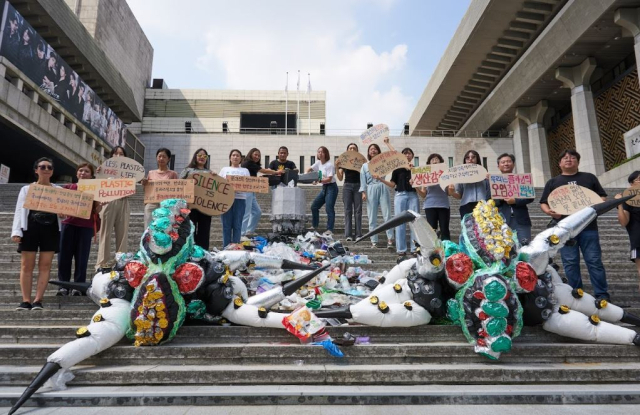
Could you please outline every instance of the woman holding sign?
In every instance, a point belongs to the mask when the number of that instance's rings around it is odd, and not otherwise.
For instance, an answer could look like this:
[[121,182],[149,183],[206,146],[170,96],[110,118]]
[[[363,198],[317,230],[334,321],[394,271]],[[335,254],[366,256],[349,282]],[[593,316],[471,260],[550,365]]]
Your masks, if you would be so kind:
[[[630,260],[636,264],[638,273],[640,276],[640,207],[636,207],[636,201],[632,199],[630,202],[634,202],[634,206],[626,203],[617,206],[617,215],[619,223],[627,230],[629,237],[631,247],[630,254]],[[628,178],[629,185],[633,186],[635,192],[640,186],[640,171],[634,171]],[[621,198],[624,194],[616,194],[615,198],[617,199]]]
[[[262,212],[257,200],[255,193],[248,191],[245,206],[245,211],[242,224],[241,234],[248,237],[253,236],[259,222]],[[262,168],[261,163],[261,154],[260,150],[256,148],[252,148],[247,154],[243,163],[242,166],[248,170],[251,176],[256,177],[258,173],[273,175],[279,175],[283,174],[284,170],[273,170],[269,168]]]
[[[353,219],[355,216],[355,236],[358,240],[362,235],[362,204],[363,198],[360,189],[361,185],[359,172],[354,170],[348,169],[338,168],[337,173],[338,180],[344,180],[343,189],[343,199],[345,214],[345,236],[347,241],[353,240],[352,235],[352,225]],[[347,151],[360,152],[356,143],[350,143],[347,148]]]
[[[457,199],[461,199],[459,211],[462,218],[468,213],[472,213],[479,200],[489,200],[491,196],[489,180],[485,179],[475,183],[459,183],[448,187],[447,192],[449,195]],[[481,159],[479,153],[474,150],[468,150],[464,156],[464,164],[476,164],[481,165]]]
[[323,174],[321,180],[318,182],[322,184],[322,190],[311,204],[312,218],[312,225],[315,230],[319,227],[319,211],[322,206],[326,204],[327,222],[327,230],[324,235],[331,236],[333,232],[335,219],[335,204],[338,193],[338,188],[335,177],[335,168],[334,164],[330,159],[330,155],[329,151],[326,147],[322,146],[317,149],[317,160],[312,166],[307,169],[307,173],[314,171],[319,171]]
[[[169,163],[171,159],[171,151],[166,148],[159,148],[156,153],[156,158],[158,169],[149,171],[147,178],[142,180],[141,183],[145,186],[149,181],[158,180],[165,180],[178,179],[178,174],[174,171],[169,169]],[[152,212],[161,205],[158,203],[146,203],[144,210],[144,226],[146,230],[152,218]]]
[[[241,235],[242,221],[244,217],[247,193],[236,191],[234,201],[229,210],[224,213],[221,217],[223,232],[223,248],[232,243],[240,243]],[[230,175],[246,176],[250,176],[249,170],[240,166],[242,155],[240,150],[234,149],[229,153],[230,167],[223,167],[218,175],[224,178]]]
[[[450,240],[450,232],[449,228],[450,216],[450,205],[448,195],[438,184],[423,188],[416,189],[419,194],[425,198],[423,206],[427,221],[434,230],[440,229],[440,240]],[[440,154],[434,153],[429,155],[426,164],[428,165],[445,163],[443,158]]]
[[[11,236],[13,242],[18,243],[18,251],[21,255],[20,285],[22,296],[22,302],[15,310],[43,310],[42,301],[49,279],[53,255],[59,251],[61,219],[57,214],[31,210],[24,207],[30,185],[21,188],[18,198],[14,216]],[[54,166],[51,160],[43,157],[37,160],[34,164],[35,173],[38,178],[36,184],[44,186],[55,186],[50,182]],[[33,273],[36,261],[36,254],[40,250],[38,265],[38,279],[35,300],[31,303]]]
[[[194,243],[209,252],[209,246],[211,222],[211,216],[201,212],[196,209],[191,209],[189,217],[195,227],[194,238]],[[190,163],[180,174],[180,179],[186,179],[195,173],[209,173],[216,174],[206,166],[209,160],[208,152],[203,148],[198,148],[195,152]]]
[[[377,227],[377,214],[379,205],[385,223],[391,219],[391,210],[390,193],[387,187],[377,178],[371,174],[368,167],[368,163],[364,163],[360,172],[360,192],[362,192],[362,200],[367,202],[368,225],[370,231]],[[373,143],[369,145],[367,152],[367,158],[370,162],[376,156],[380,154],[381,150],[378,144]],[[388,229],[386,233],[388,241],[388,248],[393,249],[395,245],[394,233],[394,229]],[[378,247],[378,235],[376,234],[370,237],[373,249]]]

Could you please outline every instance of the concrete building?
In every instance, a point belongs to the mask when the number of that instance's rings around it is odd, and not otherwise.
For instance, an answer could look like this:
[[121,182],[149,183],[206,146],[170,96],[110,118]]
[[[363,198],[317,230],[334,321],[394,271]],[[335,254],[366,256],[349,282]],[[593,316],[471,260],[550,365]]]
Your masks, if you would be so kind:
[[52,157],[56,165],[54,179],[70,179],[75,173],[75,167],[85,161],[99,166],[114,145],[124,145],[131,157],[143,161],[144,145],[125,125],[142,121],[144,92],[150,80],[153,50],[124,0],[69,1],[59,0],[26,0],[22,1],[0,1],[2,9],[2,40],[0,51],[0,140],[7,151],[0,152],[0,163],[10,166],[10,182],[24,182],[33,180],[32,163],[40,156]]

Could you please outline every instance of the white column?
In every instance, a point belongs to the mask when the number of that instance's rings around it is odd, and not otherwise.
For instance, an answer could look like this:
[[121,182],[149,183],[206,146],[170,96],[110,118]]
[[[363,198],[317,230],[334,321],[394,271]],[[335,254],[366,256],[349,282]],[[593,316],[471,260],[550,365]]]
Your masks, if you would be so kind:
[[546,135],[546,131],[543,123],[545,115],[548,109],[548,101],[542,100],[534,106],[528,107],[520,107],[516,109],[516,117],[522,120],[528,125],[527,130],[530,168],[533,178],[533,182],[536,187],[542,187],[551,177],[551,172]]
[[517,118],[509,125],[509,130],[513,132],[513,141],[514,153],[516,160],[515,173],[527,173],[531,172],[530,152],[529,147],[529,141],[527,125],[522,119]]
[[625,37],[634,37],[634,47],[636,62],[640,62],[640,8],[620,8],[615,11],[613,22],[623,27],[622,34]]

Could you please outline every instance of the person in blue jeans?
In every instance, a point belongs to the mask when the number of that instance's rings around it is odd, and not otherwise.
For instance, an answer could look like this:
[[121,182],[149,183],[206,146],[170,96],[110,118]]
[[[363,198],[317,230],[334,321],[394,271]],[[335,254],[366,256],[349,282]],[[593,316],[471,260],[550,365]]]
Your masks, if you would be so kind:
[[[236,190],[234,201],[228,211],[224,213],[221,217],[223,232],[223,248],[232,243],[239,243],[241,238],[241,233],[242,223],[245,211],[246,199],[246,192],[237,192]],[[240,166],[242,155],[240,150],[234,149],[229,153],[230,166],[221,168],[219,175],[224,178],[230,175],[251,176],[247,169]]]
[[322,146],[317,149],[317,160],[312,166],[307,169],[307,173],[314,171],[318,171],[322,172],[322,179],[314,184],[322,183],[322,189],[313,202],[311,206],[312,218],[312,227],[317,230],[319,226],[319,211],[322,206],[326,204],[327,222],[327,229],[324,235],[332,236],[335,222],[335,205],[338,194],[338,188],[335,177],[335,168],[334,164],[330,159],[330,155],[329,151],[326,147]]
[[[580,267],[580,250],[584,257],[595,296],[599,300],[609,300],[608,286],[604,267],[602,261],[602,255],[597,224],[597,220],[594,220],[579,234],[574,238],[576,243],[572,245],[567,244],[560,250],[564,271],[570,285],[574,288],[583,288]],[[569,184],[574,184],[584,187],[593,191],[605,200],[607,195],[595,175],[578,171],[580,155],[576,150],[565,150],[560,156],[559,165],[562,173],[548,181],[545,186],[540,202],[542,211],[557,221],[565,217],[552,210],[547,202],[550,193],[558,187]]]
[[[256,194],[252,192],[247,193],[246,203],[241,232],[243,236],[250,237],[255,235],[255,231],[260,220],[262,212],[257,200]],[[258,173],[273,175],[279,175],[283,174],[284,170],[273,170],[269,168],[262,168],[261,163],[261,154],[260,150],[256,148],[252,148],[247,154],[243,163],[242,166],[248,170],[251,176],[257,177]]]
[[[360,192],[362,192],[362,200],[367,203],[368,226],[370,231],[377,227],[377,221],[378,207],[380,207],[384,223],[391,219],[391,206],[389,189],[377,178],[376,178],[369,172],[368,163],[363,164],[360,173]],[[367,159],[370,161],[382,152],[378,144],[373,143],[369,145],[367,152]],[[387,236],[387,246],[390,250],[395,248],[394,230],[389,228],[386,232]],[[378,233],[370,237],[373,248],[378,248]]]

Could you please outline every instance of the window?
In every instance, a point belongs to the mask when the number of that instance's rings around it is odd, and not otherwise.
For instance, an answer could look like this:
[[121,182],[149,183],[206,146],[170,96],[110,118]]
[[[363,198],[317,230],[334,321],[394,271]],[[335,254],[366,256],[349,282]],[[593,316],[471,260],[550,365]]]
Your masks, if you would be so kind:
[[310,156],[310,163],[311,165],[315,164],[316,160],[316,157],[314,156]]
[[265,155],[265,165],[264,163],[265,168],[268,168],[270,161],[270,157],[269,155]]
[[418,166],[420,165],[419,162],[419,157],[415,156],[417,157],[414,157],[413,164],[414,166]]
[[304,164],[305,158],[304,156],[300,156],[299,171],[301,173],[303,173],[305,169],[304,170],[305,162]]
[[169,168],[170,170],[174,170],[175,166],[175,154],[172,154],[170,159]]
[[448,159],[448,163],[449,167],[453,167],[454,160],[453,157],[449,157]]
[[487,169],[487,157],[483,157],[482,159],[482,163],[485,169]]

